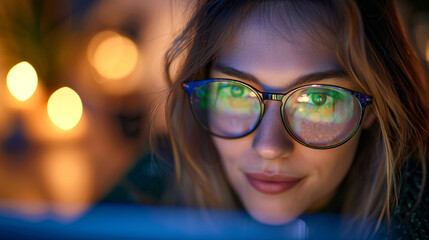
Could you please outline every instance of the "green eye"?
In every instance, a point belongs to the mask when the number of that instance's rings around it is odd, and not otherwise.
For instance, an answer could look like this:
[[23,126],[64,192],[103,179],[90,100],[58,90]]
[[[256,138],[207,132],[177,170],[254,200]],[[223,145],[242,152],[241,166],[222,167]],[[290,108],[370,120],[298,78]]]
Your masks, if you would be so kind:
[[244,93],[244,88],[243,86],[233,85],[232,87],[231,85],[230,92],[232,97],[242,97]]
[[323,105],[326,101],[327,100],[327,96],[324,94],[311,94],[311,99],[312,101],[315,105],[319,106]]

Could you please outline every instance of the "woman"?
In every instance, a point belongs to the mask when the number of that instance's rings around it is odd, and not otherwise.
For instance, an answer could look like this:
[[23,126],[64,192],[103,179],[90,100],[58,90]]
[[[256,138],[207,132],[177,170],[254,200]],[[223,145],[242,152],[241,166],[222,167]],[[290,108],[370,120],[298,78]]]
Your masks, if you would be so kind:
[[[207,0],[197,6],[193,17],[167,54],[167,70],[172,83],[166,111],[180,190],[187,204],[205,207],[235,208],[241,206],[255,219],[263,223],[275,225],[287,223],[305,213],[331,211],[351,218],[362,226],[368,220],[378,222],[370,232],[363,229],[364,234],[420,234],[418,227],[410,228],[401,220],[410,217],[417,207],[422,214],[422,201],[426,201],[424,188],[428,145],[429,115],[427,83],[419,63],[403,32],[392,0],[366,1],[340,0],[310,1],[243,1]],[[424,221],[424,215],[416,214],[412,222]],[[400,195],[407,189],[411,189],[412,197]],[[172,72],[171,67],[174,62],[176,69]]]

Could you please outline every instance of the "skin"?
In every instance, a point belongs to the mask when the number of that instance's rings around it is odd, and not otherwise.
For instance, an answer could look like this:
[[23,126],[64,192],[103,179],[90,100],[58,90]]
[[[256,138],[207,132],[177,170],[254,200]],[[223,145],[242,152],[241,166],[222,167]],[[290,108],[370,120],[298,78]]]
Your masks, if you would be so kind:
[[[238,139],[225,139],[217,137],[212,137],[214,143],[218,150],[227,178],[251,216],[262,223],[277,225],[286,223],[306,212],[318,211],[331,201],[339,185],[347,174],[353,161],[362,129],[371,126],[373,119],[370,115],[365,117],[359,131],[346,143],[336,148],[325,150],[319,150],[306,147],[293,140],[284,127],[279,110],[281,103],[276,101],[265,101],[266,107],[264,116],[258,128],[249,135]],[[342,69],[333,51],[326,47],[315,44],[311,39],[302,34],[295,34],[291,37],[285,24],[266,24],[255,14],[244,21],[242,28],[228,46],[223,49],[215,65],[223,68],[214,67],[209,77],[235,79],[245,82],[262,91],[285,93],[291,88],[291,84],[299,77],[313,73]],[[288,191],[277,194],[266,194],[258,191],[250,185],[244,173],[263,173],[302,178],[300,182]],[[358,90],[351,80],[346,77],[320,79],[313,83],[330,84],[354,90]],[[237,71],[253,76],[254,80],[236,73]]]

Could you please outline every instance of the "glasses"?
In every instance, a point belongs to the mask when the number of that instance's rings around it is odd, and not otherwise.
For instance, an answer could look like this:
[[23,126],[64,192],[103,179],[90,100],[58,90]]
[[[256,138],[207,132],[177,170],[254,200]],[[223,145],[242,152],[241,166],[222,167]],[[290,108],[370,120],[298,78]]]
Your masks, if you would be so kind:
[[348,141],[358,131],[366,106],[372,102],[372,97],[364,94],[335,86],[318,84],[302,86],[293,89],[284,94],[261,92],[249,85],[236,80],[222,79],[208,79],[198,81],[183,83],[183,88],[189,95],[190,104],[194,117],[204,129],[213,135],[224,138],[233,139],[244,137],[254,131],[261,122],[265,107],[264,100],[282,101],[280,112],[284,126],[293,139],[305,146],[317,149],[327,149],[336,147]]

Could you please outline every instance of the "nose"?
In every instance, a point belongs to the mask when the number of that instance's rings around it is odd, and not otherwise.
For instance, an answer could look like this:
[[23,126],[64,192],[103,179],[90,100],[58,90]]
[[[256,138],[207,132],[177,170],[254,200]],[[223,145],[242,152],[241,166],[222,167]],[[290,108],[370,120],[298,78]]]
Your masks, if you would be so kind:
[[262,120],[256,131],[256,134],[253,140],[252,147],[255,152],[262,158],[268,160],[272,160],[284,158],[288,157],[292,152],[294,147],[294,143],[292,139],[287,131],[284,126],[281,117],[280,110],[281,102],[268,101],[265,105],[265,112]]

